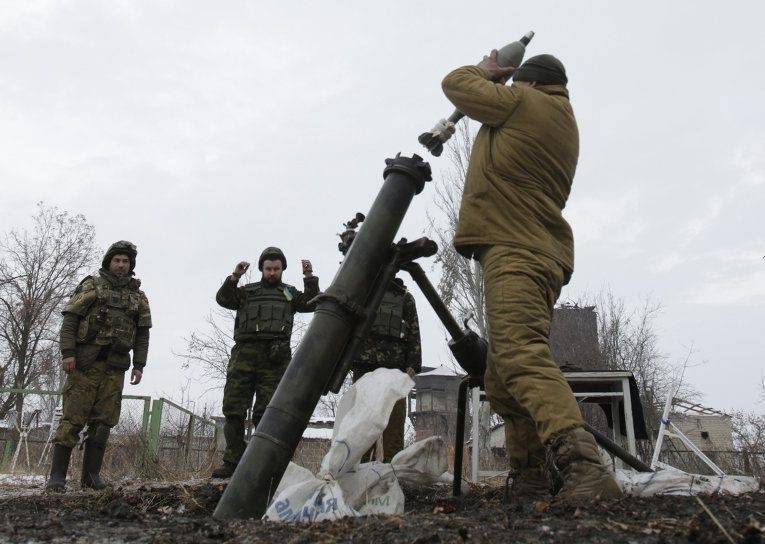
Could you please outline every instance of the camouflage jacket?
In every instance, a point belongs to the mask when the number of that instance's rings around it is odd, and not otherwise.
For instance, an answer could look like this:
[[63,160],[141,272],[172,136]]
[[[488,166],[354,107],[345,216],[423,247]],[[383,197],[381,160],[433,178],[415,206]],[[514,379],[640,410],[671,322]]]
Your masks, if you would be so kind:
[[382,367],[399,369],[403,371],[410,367],[416,372],[420,372],[422,364],[419,323],[414,298],[404,285],[402,280],[395,278],[387,292],[403,296],[403,305],[401,334],[399,339],[372,333],[365,341],[359,354],[352,365],[353,370],[362,372]]
[[132,349],[134,366],[140,369],[145,366],[148,352],[148,330],[152,325],[149,303],[145,293],[139,289],[140,281],[131,277],[120,278],[103,269],[97,274],[89,276],[81,281],[63,311],[64,317],[60,338],[60,349],[63,357],[76,357],[78,368],[85,368],[99,358],[104,358],[111,366],[126,369],[130,366],[130,353]]

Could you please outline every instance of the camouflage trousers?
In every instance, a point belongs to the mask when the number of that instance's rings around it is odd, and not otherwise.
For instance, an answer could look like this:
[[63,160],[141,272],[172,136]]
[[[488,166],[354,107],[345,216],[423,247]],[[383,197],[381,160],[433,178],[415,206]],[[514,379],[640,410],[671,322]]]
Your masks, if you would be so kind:
[[553,360],[549,344],[549,337],[553,308],[562,288],[564,272],[555,261],[523,249],[499,245],[487,247],[479,256],[484,275],[486,308],[489,330],[490,347],[485,380],[485,390],[493,410],[506,421],[505,427],[508,459],[514,468],[520,468],[536,461],[545,443],[574,428],[584,426],[579,407],[565,378]]
[[[404,448],[404,438],[406,415],[406,399],[401,399],[394,404],[391,414],[390,413],[388,423],[382,434],[383,453],[383,462],[390,462],[394,455]],[[365,374],[375,369],[368,369],[362,370],[354,369],[353,374],[353,383],[357,381]],[[362,457],[362,462],[377,458],[375,445]]]
[[[227,462],[237,464],[244,452],[246,445],[244,438],[246,412],[252,405],[252,425],[256,427],[273,395],[284,372],[291,358],[290,344],[288,339],[279,339],[237,343],[233,348],[227,371],[222,410],[225,417],[224,434],[226,441],[226,449],[223,459]],[[256,400],[253,407],[253,395]]]
[[97,361],[83,370],[77,369],[68,375],[62,394],[63,402],[63,415],[55,435],[53,442],[71,448],[79,443],[79,434],[87,423],[87,440],[108,436],[108,431],[118,423],[121,409],[122,393],[125,374],[124,370],[115,368],[102,361]]

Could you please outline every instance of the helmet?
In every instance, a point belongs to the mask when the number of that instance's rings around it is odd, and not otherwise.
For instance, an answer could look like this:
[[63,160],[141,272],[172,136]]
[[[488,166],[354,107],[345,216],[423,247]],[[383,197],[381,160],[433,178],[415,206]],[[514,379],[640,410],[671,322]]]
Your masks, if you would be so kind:
[[130,262],[130,272],[133,272],[136,264],[137,248],[133,243],[125,240],[120,240],[111,245],[106,252],[102,261],[102,268],[108,269],[112,258],[116,255],[128,255]]
[[287,267],[287,261],[285,256],[281,249],[277,247],[271,247],[267,247],[261,254],[258,261],[258,268],[261,272],[263,269],[263,262],[268,259],[273,260],[277,259],[281,260],[284,271]]

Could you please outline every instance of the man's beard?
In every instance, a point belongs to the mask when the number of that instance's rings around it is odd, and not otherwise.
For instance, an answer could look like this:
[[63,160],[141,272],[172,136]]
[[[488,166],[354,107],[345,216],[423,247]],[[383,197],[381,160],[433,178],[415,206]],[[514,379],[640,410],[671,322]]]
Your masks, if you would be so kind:
[[263,278],[263,282],[271,286],[278,285],[280,282],[280,278],[276,277],[277,278],[268,278],[264,276]]

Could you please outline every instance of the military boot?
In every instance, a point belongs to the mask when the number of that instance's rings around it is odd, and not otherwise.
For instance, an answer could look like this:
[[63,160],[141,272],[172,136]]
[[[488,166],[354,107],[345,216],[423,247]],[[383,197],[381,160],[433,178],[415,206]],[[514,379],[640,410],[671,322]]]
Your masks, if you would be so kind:
[[552,440],[550,445],[554,463],[562,478],[562,487],[555,498],[556,502],[569,502],[573,503],[583,500],[599,499],[603,500],[622,497],[622,493],[612,473],[602,464],[597,445],[593,436],[583,428],[576,428]]
[[552,484],[549,471],[546,462],[546,457],[544,448],[529,454],[527,462],[516,468],[512,474],[512,482],[510,490],[514,496],[526,498],[544,498],[552,493]]
[[212,478],[226,479],[232,476],[237,466],[237,464],[225,461],[219,467],[213,470],[212,474]]
[[105,451],[105,443],[100,443],[89,440],[86,443],[83,456],[81,485],[95,490],[101,490],[109,486],[99,477]]
[[53,449],[51,471],[50,476],[45,489],[48,492],[64,492],[67,474],[71,456],[72,448],[64,446],[59,444],[55,444]]

